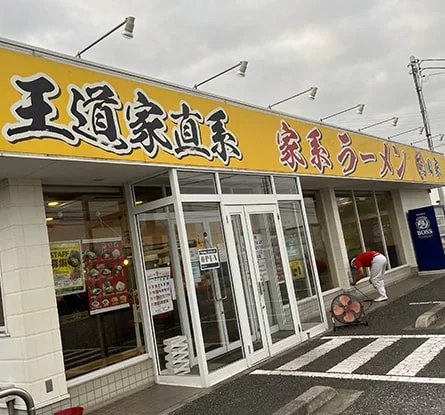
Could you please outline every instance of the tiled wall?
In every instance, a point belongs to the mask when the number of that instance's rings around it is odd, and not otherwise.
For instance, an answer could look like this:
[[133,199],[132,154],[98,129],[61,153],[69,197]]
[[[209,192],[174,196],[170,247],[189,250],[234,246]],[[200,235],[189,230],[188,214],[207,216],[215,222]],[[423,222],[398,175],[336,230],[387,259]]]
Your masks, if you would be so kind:
[[[52,415],[56,412],[67,408],[80,406],[84,408],[84,414],[88,414],[92,411],[145,388],[154,384],[152,360],[147,358],[147,360],[126,368],[74,387],[68,389],[70,397],[61,401],[36,410],[37,415]],[[7,410],[0,408],[0,415],[7,415]],[[19,414],[26,414],[26,411],[18,411]],[[21,404],[21,399],[16,401]]]
[[[154,384],[152,360],[148,359],[135,365],[91,381],[81,385],[69,388],[70,402],[70,406],[80,406],[85,408],[85,413],[98,408],[130,394]],[[43,412],[42,415],[50,415]]]
[[81,406],[87,409],[94,409],[107,404],[113,401],[136,391],[144,388],[154,383],[152,361],[147,359],[147,360],[138,364],[79,386],[68,389],[71,396],[71,406]]
[[[52,415],[56,412],[71,407],[80,407],[84,408],[84,414],[88,414],[92,411],[138,391],[148,387],[154,384],[152,360],[148,358],[146,360],[129,367],[70,388],[68,389],[70,397],[61,401],[36,410],[37,415]],[[0,408],[0,415],[7,414],[6,409],[3,413]]]
[[[0,337],[0,385],[14,385],[25,389],[30,392],[37,404],[63,399],[67,394],[57,310],[49,250],[42,191],[39,181],[9,179],[0,182],[0,261],[6,323],[8,336]],[[46,380],[51,383],[50,388],[46,387]]]

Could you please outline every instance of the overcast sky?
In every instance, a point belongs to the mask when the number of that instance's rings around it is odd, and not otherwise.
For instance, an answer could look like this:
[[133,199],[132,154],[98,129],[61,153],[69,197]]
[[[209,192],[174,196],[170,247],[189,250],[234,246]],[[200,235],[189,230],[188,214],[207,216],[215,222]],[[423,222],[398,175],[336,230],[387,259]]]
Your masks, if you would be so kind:
[[[421,59],[445,58],[443,23],[445,19],[445,2],[440,0],[374,0],[370,1],[348,0],[131,0],[2,0],[0,7],[0,37],[14,40],[72,55],[131,15],[136,17],[134,40],[126,40],[117,32],[83,55],[83,58],[189,87],[243,60],[249,61],[247,76],[241,80],[234,71],[202,86],[201,90],[254,104],[265,106],[316,85],[319,89],[316,100],[312,101],[302,96],[275,108],[304,118],[317,119],[361,103],[367,105],[362,117],[353,111],[329,120],[339,126],[356,129],[396,116],[401,117],[398,126],[393,127],[388,123],[366,130],[374,135],[387,137],[422,125],[414,84],[407,67],[411,54]],[[423,85],[433,135],[445,133],[444,95],[445,91],[445,70],[429,70]],[[401,142],[410,142],[423,137],[412,133],[395,138]]]

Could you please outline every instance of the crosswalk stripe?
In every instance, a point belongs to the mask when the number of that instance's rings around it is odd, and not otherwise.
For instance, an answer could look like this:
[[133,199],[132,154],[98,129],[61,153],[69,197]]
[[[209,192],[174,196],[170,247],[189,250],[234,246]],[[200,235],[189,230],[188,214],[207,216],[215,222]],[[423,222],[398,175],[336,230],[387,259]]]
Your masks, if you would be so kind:
[[359,350],[341,362],[329,369],[328,372],[335,373],[351,373],[370,360],[378,353],[398,340],[397,338],[379,338],[368,345]]
[[328,352],[346,343],[352,339],[348,338],[343,338],[337,337],[321,345],[301,356],[289,362],[278,368],[278,370],[285,371],[295,371],[317,359]]
[[445,342],[444,339],[431,338],[423,343],[403,360],[386,374],[390,376],[415,376],[417,373],[437,356],[445,346]]
[[280,370],[264,370],[258,369],[250,373],[253,375],[273,375],[286,376],[303,377],[326,378],[336,379],[337,378],[355,380],[378,381],[395,382],[416,383],[439,384],[445,384],[445,378],[433,378],[409,376],[398,376],[357,374],[353,373],[344,374],[321,372],[292,371]]
[[[438,355],[445,347],[445,335],[414,335],[391,335],[327,336],[322,337],[326,342],[298,357],[273,370],[257,370],[251,373],[258,375],[275,375],[305,377],[334,378],[361,380],[422,383],[445,384],[445,377],[437,378],[421,377],[415,376]],[[386,348],[397,342],[412,344],[412,339],[424,339],[423,343],[385,374],[379,375],[375,374],[353,373],[355,371],[373,358],[378,359],[378,354]],[[308,365],[346,343],[359,339],[363,340],[367,339],[371,342],[338,363],[336,356],[331,357],[336,360],[323,359],[323,365],[329,365],[324,371],[310,371],[304,370],[304,366]],[[333,363],[335,365],[329,368]]]
[[321,339],[323,340],[341,338],[353,340],[356,339],[362,339],[383,338],[409,339],[422,339],[420,338],[428,339],[433,338],[445,340],[445,334],[420,334],[398,335],[384,335],[378,334],[380,335],[364,335],[342,336],[323,336]]

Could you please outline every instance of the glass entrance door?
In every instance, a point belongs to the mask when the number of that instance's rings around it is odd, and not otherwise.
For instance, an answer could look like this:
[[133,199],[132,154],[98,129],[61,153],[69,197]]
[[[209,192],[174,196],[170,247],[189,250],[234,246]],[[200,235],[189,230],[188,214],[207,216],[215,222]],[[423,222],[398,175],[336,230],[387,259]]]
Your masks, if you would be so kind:
[[325,325],[323,301],[321,293],[321,289],[318,283],[319,278],[317,268],[323,269],[323,262],[317,263],[313,254],[312,245],[305,221],[303,209],[300,201],[279,201],[279,210],[284,237],[287,251],[287,255],[292,276],[293,289],[296,297],[302,333],[309,337],[318,334],[326,329]]
[[[183,203],[183,209],[194,283],[198,304],[201,327],[209,371],[215,370],[243,358],[238,324],[230,271],[229,271],[224,234],[221,223],[219,205],[212,203]],[[218,265],[207,268],[200,264],[200,253],[207,251],[218,253]]]
[[242,323],[243,339],[247,356],[248,363],[252,364],[286,347],[292,342],[296,341],[297,316],[293,315],[288,289],[291,285],[290,274],[284,264],[283,255],[285,251],[284,242],[278,222],[278,215],[275,206],[231,206],[225,208],[226,222],[230,260],[240,312]]
[[[193,280],[208,372],[216,371],[244,358],[238,326],[238,321],[227,258],[225,241],[220,220],[219,206],[213,203],[195,204],[184,203],[183,208]],[[172,205],[155,210],[142,213],[137,216],[144,253],[145,273],[158,355],[159,375],[174,375],[168,368],[164,345],[174,337],[185,336],[188,342],[190,374],[199,374],[196,350],[191,324],[191,315],[183,264],[183,254],[179,248],[177,223]],[[200,257],[207,250],[217,255],[217,262],[204,266]]]

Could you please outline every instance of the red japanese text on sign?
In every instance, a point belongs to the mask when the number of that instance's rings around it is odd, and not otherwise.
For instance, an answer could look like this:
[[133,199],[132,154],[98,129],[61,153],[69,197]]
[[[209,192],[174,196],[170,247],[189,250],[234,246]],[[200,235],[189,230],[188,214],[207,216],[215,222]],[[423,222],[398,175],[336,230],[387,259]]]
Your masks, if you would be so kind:
[[310,161],[311,165],[315,167],[320,173],[324,173],[324,170],[326,167],[332,169],[332,163],[330,159],[330,155],[327,149],[321,144],[322,136],[321,132],[318,128],[314,128],[307,134],[306,138],[310,145],[310,152],[311,156]]
[[393,150],[395,157],[400,158],[402,159],[400,164],[398,168],[396,168],[396,173],[399,179],[403,179],[405,173],[406,167],[406,152],[402,151],[403,152],[400,152],[396,145],[393,144]]
[[351,147],[352,141],[351,137],[346,133],[339,133],[338,138],[342,146],[342,150],[338,153],[337,158],[338,162],[342,165],[342,173],[345,175],[349,175],[355,172],[357,167],[358,161],[357,156],[355,152]]
[[383,163],[379,173],[381,177],[385,177],[388,172],[392,175],[394,174],[393,168],[390,159],[390,148],[388,144],[389,143],[384,143],[384,148],[383,152],[380,152],[379,155],[381,158]]
[[281,130],[277,132],[276,136],[276,140],[280,153],[280,161],[283,165],[287,165],[294,171],[298,170],[298,166],[305,168],[307,168],[307,161],[301,153],[301,145],[300,143],[301,139],[297,132],[292,128],[289,125],[286,121],[282,120],[281,123]]

